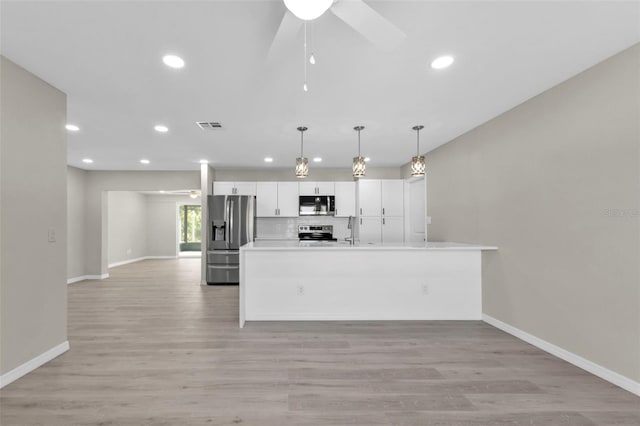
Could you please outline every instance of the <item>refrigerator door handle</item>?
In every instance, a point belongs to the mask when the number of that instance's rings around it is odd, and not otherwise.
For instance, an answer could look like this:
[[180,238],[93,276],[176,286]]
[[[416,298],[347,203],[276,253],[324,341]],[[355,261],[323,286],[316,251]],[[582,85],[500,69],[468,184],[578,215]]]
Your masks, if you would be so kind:
[[235,208],[235,204],[233,200],[228,200],[227,208],[229,227],[230,227],[229,238],[229,244],[232,245],[233,243],[233,237],[234,223]]

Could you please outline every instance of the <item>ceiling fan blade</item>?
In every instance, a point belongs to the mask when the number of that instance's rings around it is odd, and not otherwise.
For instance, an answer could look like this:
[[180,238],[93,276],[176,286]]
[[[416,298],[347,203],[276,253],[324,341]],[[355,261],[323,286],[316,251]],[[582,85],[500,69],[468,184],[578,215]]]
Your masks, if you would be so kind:
[[406,36],[402,31],[361,0],[343,0],[336,1],[330,9],[332,13],[349,25],[374,44],[385,50],[391,50],[401,43]]
[[288,10],[286,10],[269,50],[267,59],[270,63],[281,56],[283,52],[287,51],[292,45],[295,42],[297,33],[299,32],[303,25],[303,21],[299,19]]

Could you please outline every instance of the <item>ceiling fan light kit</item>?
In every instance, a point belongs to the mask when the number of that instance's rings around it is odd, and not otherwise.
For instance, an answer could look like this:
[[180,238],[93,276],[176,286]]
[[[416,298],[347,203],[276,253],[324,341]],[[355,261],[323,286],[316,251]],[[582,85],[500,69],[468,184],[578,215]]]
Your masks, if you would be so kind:
[[284,0],[284,3],[288,10],[290,11],[298,18],[306,21],[315,19],[319,17],[330,8],[334,0]]

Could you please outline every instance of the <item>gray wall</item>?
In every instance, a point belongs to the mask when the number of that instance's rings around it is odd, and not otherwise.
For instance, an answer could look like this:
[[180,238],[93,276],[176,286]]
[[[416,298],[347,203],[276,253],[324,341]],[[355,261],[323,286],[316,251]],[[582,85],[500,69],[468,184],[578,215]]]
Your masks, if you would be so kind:
[[108,227],[107,223],[108,209],[107,191],[134,191],[183,190],[196,189],[200,188],[200,177],[198,171],[95,171],[87,172],[86,204],[85,239],[85,270],[87,275],[104,275],[108,273]]
[[67,170],[67,278],[73,278],[85,276],[85,263],[84,253],[85,247],[84,238],[85,210],[86,171],[68,165]]
[[[300,181],[300,179],[295,177],[293,164],[291,168],[255,169],[215,168],[215,181]],[[309,176],[305,180],[312,181],[354,181],[350,167],[338,169],[332,168],[314,168],[311,163]],[[401,179],[401,168],[382,168],[370,167],[368,164],[365,179]]]
[[146,196],[137,192],[123,191],[109,191],[108,196],[108,264],[110,265],[147,256],[147,204]]
[[[4,374],[67,340],[66,327],[66,240],[67,236],[66,209],[66,95],[5,58],[0,56],[1,157],[0,162],[0,302],[0,374]],[[49,229],[55,230],[55,242],[48,242]]]
[[152,195],[147,195],[147,228],[146,232],[147,240],[147,256],[156,256],[161,257],[174,256],[178,256],[178,251],[177,247],[179,228],[177,218],[178,210],[178,205],[186,204],[193,205],[200,205],[200,199],[193,199],[188,196]]
[[484,313],[634,380],[640,380],[640,224],[639,120],[640,116],[640,46],[636,45],[431,152],[427,156],[428,213],[433,219],[428,231],[430,240],[465,241],[496,245],[500,251],[483,255],[483,307]]

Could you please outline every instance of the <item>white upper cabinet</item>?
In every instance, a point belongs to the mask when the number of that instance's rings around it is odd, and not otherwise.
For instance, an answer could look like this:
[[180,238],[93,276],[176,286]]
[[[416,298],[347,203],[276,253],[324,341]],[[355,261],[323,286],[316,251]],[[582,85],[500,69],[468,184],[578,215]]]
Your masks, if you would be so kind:
[[298,182],[257,182],[257,217],[297,217],[299,208],[298,203]]
[[381,216],[381,184],[379,180],[360,180],[358,183],[358,188],[359,212],[360,216],[368,216],[370,217]]
[[299,190],[297,182],[278,182],[278,201],[279,217],[298,217],[299,213]]
[[257,186],[256,182],[213,182],[213,195],[250,195],[257,196]]
[[355,182],[335,182],[335,217],[343,217],[356,216],[356,186]]
[[334,186],[334,182],[310,182],[307,181],[303,182],[299,182],[299,195],[305,196],[310,195],[334,195],[335,191]]
[[404,217],[404,184],[402,180],[381,180],[381,198],[382,216],[393,216]]
[[277,217],[278,201],[278,188],[276,182],[257,182],[256,211],[256,215],[259,217]]

